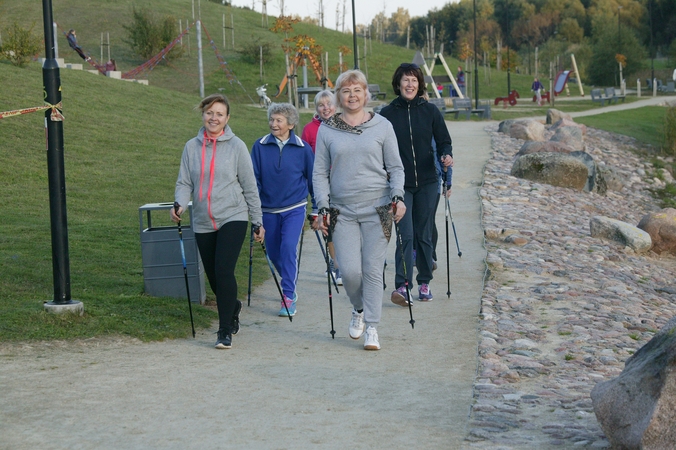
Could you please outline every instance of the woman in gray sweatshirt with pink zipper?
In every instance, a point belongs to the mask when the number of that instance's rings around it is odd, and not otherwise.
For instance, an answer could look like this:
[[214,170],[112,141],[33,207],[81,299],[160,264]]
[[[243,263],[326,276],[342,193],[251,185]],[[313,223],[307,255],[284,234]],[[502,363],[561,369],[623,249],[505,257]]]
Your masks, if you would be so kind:
[[[315,197],[320,213],[314,226],[327,234],[326,223],[335,222],[332,237],[346,292],[353,306],[352,316],[348,331],[353,340],[365,335],[364,348],[368,350],[380,350],[380,345],[376,329],[381,317],[383,292],[383,267],[393,219],[398,222],[407,210],[403,202],[404,171],[392,125],[385,118],[363,110],[369,96],[366,77],[359,70],[351,70],[339,75],[335,87],[337,104],[343,111],[322,123],[317,136],[313,181]],[[321,219],[325,213],[327,222]]]
[[187,142],[184,149],[175,190],[175,201],[179,205],[177,210],[171,209],[171,218],[177,223],[192,197],[193,205],[193,221],[192,226],[204,268],[211,287],[216,296],[219,319],[219,328],[216,349],[231,349],[233,335],[239,331],[239,314],[242,304],[237,298],[237,285],[234,273],[235,267],[248,227],[249,219],[258,230],[254,237],[260,243],[264,238],[261,205],[251,159],[246,144],[234,134],[228,125],[230,108],[227,98],[221,94],[213,94],[203,99],[199,106],[204,125],[195,137]]

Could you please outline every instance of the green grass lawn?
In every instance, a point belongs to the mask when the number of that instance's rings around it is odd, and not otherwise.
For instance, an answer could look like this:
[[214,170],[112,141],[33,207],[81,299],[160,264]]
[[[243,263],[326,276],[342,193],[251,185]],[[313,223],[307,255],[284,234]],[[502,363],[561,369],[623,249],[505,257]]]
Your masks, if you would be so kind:
[[[61,74],[63,93],[65,167],[72,298],[85,302],[85,317],[56,317],[43,311],[42,303],[53,299],[49,202],[43,113],[34,113],[0,120],[0,189],[7,205],[3,214],[3,233],[0,239],[0,341],[84,337],[118,333],[148,340],[187,336],[190,331],[186,301],[144,295],[138,208],[147,203],[172,201],[181,153],[185,142],[196,134],[201,124],[200,114],[194,109],[200,100],[197,96],[139,84],[123,82],[79,71],[63,70]],[[0,62],[0,85],[13,87],[3,90],[2,111],[42,105],[42,71],[36,63],[22,70]],[[231,124],[234,131],[250,146],[255,139],[268,132],[265,110],[233,104]],[[248,272],[248,249],[246,243],[237,270],[240,298],[246,296]],[[270,276],[260,248],[256,245],[254,281],[257,285]],[[209,327],[216,314],[208,308],[197,306],[194,310],[197,327]],[[305,113],[301,120],[306,123],[311,117]]]
[[649,106],[632,110],[616,111],[592,116],[588,116],[576,118],[576,122],[582,123],[589,126],[611,132],[633,137],[642,142],[650,145],[657,149],[661,148],[664,142],[664,131],[665,119],[667,108],[658,106]]

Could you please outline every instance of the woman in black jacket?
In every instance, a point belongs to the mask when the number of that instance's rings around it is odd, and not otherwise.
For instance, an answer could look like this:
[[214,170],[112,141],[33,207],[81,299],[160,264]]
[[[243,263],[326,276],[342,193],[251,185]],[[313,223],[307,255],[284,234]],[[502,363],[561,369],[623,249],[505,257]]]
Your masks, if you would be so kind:
[[[406,285],[412,286],[413,248],[414,237],[416,242],[416,256],[418,295],[419,301],[431,301],[433,297],[429,285],[432,278],[433,253],[432,232],[435,219],[434,214],[436,204],[438,200],[438,177],[435,165],[436,157],[440,160],[442,167],[448,167],[453,165],[451,138],[441,113],[438,108],[424,99],[425,83],[422,71],[416,64],[403,63],[397,68],[392,79],[392,86],[397,97],[379,113],[392,123],[397,137],[400,155],[405,171],[405,195],[404,202],[407,206],[407,211],[399,225],[402,238],[403,250],[397,240],[395,289],[391,297],[392,302],[401,306],[408,306]],[[402,261],[402,250],[407,270],[405,279]],[[436,143],[436,153],[432,144],[433,138]]]

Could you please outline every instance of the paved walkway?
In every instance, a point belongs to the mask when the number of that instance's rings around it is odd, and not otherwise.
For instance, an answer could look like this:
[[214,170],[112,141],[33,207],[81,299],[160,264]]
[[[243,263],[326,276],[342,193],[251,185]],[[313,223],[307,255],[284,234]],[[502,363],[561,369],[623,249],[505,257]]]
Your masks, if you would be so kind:
[[[27,346],[0,356],[0,448],[126,448],[240,448],[263,449],[318,448],[326,449],[397,448],[435,449],[461,447],[466,433],[477,365],[478,317],[485,267],[479,194],[483,167],[491,154],[491,143],[482,122],[448,122],[457,161],[451,206],[463,258],[458,258],[450,227],[451,299],[446,298],[444,207],[440,205],[436,220],[441,237],[438,244],[439,267],[431,284],[436,299],[430,303],[414,305],[415,330],[408,323],[408,310],[388,302],[393,283],[394,242],[390,242],[382,323],[379,328],[382,351],[368,352],[362,349],[363,341],[352,341],[347,334],[351,306],[343,292],[334,296],[335,339],[331,339],[324,265],[314,234],[306,231],[298,290],[299,295],[298,314],[292,323],[276,316],[280,301],[272,279],[254,291],[252,306],[242,311],[242,328],[229,351],[215,351],[213,330],[199,333],[197,338],[147,344],[120,342],[80,342],[57,346],[47,343],[31,348]],[[598,114],[618,108],[643,106],[638,102],[590,111]]]

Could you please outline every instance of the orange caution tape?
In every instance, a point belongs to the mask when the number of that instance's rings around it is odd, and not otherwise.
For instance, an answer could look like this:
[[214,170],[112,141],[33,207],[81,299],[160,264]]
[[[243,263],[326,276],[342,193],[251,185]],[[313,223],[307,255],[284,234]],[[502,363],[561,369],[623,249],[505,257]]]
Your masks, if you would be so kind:
[[4,112],[0,112],[0,119],[15,116],[51,109],[52,111],[50,117],[52,121],[63,121],[64,117],[61,111],[62,109],[62,104],[60,101],[58,104],[54,105],[48,103],[44,106],[21,109]]

